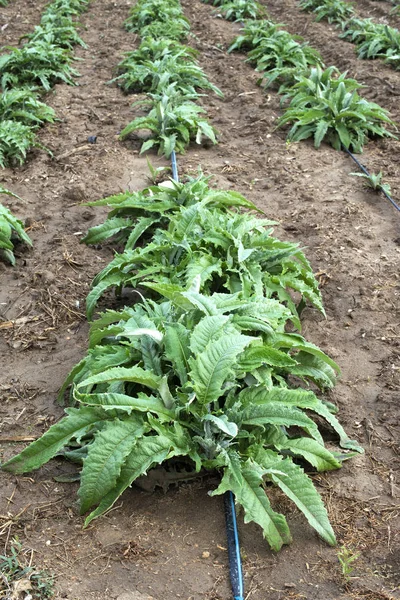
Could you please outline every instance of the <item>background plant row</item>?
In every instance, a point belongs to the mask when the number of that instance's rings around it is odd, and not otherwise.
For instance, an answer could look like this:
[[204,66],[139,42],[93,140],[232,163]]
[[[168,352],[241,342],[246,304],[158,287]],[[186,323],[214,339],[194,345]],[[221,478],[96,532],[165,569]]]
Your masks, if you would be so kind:
[[[301,9],[315,13],[316,21],[326,20],[339,26],[344,32],[338,36],[356,44],[358,57],[363,59],[382,58],[388,64],[396,69],[400,68],[400,31],[386,24],[374,22],[371,18],[364,19],[357,17],[354,5],[344,0],[300,0],[299,5]],[[394,6],[393,12],[398,10],[398,6]]]
[[[338,150],[345,148],[360,153],[368,137],[393,136],[391,132],[386,129],[385,124],[395,128],[395,124],[390,119],[387,111],[375,103],[363,99],[357,92],[363,86],[354,79],[347,78],[345,73],[341,74],[335,66],[325,69],[320,54],[312,48],[299,36],[294,36],[269,19],[250,19],[245,20],[242,34],[232,44],[229,51],[243,49],[249,52],[249,60],[262,75],[260,82],[265,88],[273,83],[280,83],[279,91],[283,96],[282,104],[291,100],[277,126],[281,126],[290,123],[292,126],[288,134],[288,140],[295,141],[313,137],[316,148],[325,140]],[[239,0],[235,0],[240,8],[240,19],[246,19],[247,4],[242,7]],[[265,16],[265,11],[261,6],[257,11],[257,17]],[[256,3],[250,3],[250,10],[257,8]],[[219,4],[221,0],[213,2]]]
[[159,153],[169,157],[173,151],[182,153],[192,140],[200,144],[203,137],[210,139],[212,143],[216,143],[216,132],[203,115],[207,112],[194,102],[208,89],[221,96],[220,90],[209,82],[196,60],[196,51],[180,43],[189,35],[190,24],[184,16],[179,1],[153,0],[139,0],[131,10],[131,13],[125,24],[127,30],[141,35],[142,41],[138,49],[127,54],[118,67],[118,75],[115,79],[125,92],[137,92],[146,93],[147,99],[136,104],[151,107],[148,116],[136,118],[124,128],[120,135],[120,139],[124,139],[132,132],[141,129],[150,131],[151,137],[142,144],[141,153],[154,147],[158,148]]
[[40,100],[41,95],[47,92],[59,81],[74,85],[73,77],[80,75],[72,66],[73,58],[72,49],[75,44],[86,46],[76,31],[79,24],[76,19],[88,6],[89,0],[55,0],[46,6],[40,25],[36,26],[33,32],[26,36],[27,40],[21,48],[5,47],[9,52],[0,56],[0,166],[3,167],[17,163],[21,164],[25,161],[28,150],[33,147],[41,147],[36,137],[37,129],[45,123],[54,122],[55,116],[54,110]]

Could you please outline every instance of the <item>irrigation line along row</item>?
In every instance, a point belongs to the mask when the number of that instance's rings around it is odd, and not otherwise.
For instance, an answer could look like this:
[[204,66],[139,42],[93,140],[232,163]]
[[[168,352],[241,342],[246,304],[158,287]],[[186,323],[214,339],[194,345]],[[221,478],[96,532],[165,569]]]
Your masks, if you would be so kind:
[[[352,159],[360,169],[367,177],[371,177],[371,176],[366,167],[357,159],[355,155],[351,152],[347,148],[343,147],[343,151],[347,153]],[[400,207],[392,198],[386,191],[383,187],[378,191],[381,191],[384,195],[396,209],[400,212]]]
[[[343,151],[348,153],[352,157],[354,161],[361,170],[368,176],[370,176],[368,171],[356,158],[348,148],[343,145],[343,142],[340,147]],[[384,195],[397,210],[400,211],[400,207],[383,188],[380,188]],[[256,18],[254,19],[247,19],[245,23],[254,22],[260,21],[260,18]],[[296,38],[295,38],[285,29],[281,28],[281,30],[286,32],[291,36],[294,42],[299,43]],[[273,21],[268,18],[269,21],[272,25]],[[264,73],[268,73],[268,70],[265,70]],[[307,71],[304,71],[305,76],[306,75]],[[244,25],[242,22],[241,24],[243,27]],[[289,88],[286,86],[286,90]],[[313,47],[309,46],[311,49]],[[311,65],[309,68],[311,69]],[[260,69],[260,73],[262,72]]]
[[[224,493],[224,503],[226,527],[229,564],[230,578],[234,600],[244,600],[244,587],[240,548],[234,496],[232,492],[229,491]],[[179,183],[179,177],[176,154],[173,150],[171,156],[172,178]]]

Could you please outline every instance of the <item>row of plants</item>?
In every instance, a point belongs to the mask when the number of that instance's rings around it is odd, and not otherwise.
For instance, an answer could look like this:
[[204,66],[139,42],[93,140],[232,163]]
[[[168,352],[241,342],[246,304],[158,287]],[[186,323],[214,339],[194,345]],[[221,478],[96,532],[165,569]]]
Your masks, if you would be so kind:
[[42,102],[39,98],[58,82],[74,85],[73,77],[80,75],[72,66],[74,59],[72,49],[75,44],[85,45],[77,32],[78,23],[76,19],[87,7],[89,0],[53,0],[46,8],[42,16],[40,25],[36,26],[33,32],[25,36],[26,41],[21,48],[3,46],[2,50],[9,50],[0,56],[0,165],[3,169],[7,165],[17,163],[21,164],[25,161],[28,150],[33,147],[42,147],[37,140],[36,133],[41,124],[54,122],[55,116],[53,109]]
[[325,68],[320,54],[306,43],[301,36],[295,36],[284,30],[282,24],[277,24],[268,19],[248,19],[243,24],[242,31],[227,51],[248,51],[248,61],[261,73],[260,84],[267,87],[274,83],[279,85],[279,92],[282,96],[282,105],[286,105],[285,111],[278,123],[278,127],[291,124],[288,136],[289,141],[298,141],[312,137],[316,148],[325,140],[338,150],[344,148],[360,153],[369,137],[395,136],[386,126],[396,128],[387,111],[378,105],[361,97],[358,92],[363,86],[354,79],[348,78],[346,73],[340,73],[336,67]]
[[[36,469],[54,457],[63,457],[80,465],[80,509],[87,524],[111,508],[123,492],[152,467],[175,460],[187,470],[219,471],[222,483],[211,493],[216,496],[230,489],[245,512],[245,522],[253,521],[260,526],[266,539],[274,551],[292,540],[285,516],[274,510],[267,495],[271,485],[276,485],[293,501],[324,540],[333,545],[336,540],[323,503],[306,470],[325,471],[340,468],[344,460],[363,450],[347,436],[336,417],[337,408],[317,392],[331,389],[340,370],[333,360],[300,334],[302,308],[307,303],[324,314],[319,288],[309,263],[298,245],[281,241],[273,236],[272,224],[255,205],[237,192],[213,189],[203,174],[183,182],[171,181],[133,193],[126,192],[89,204],[109,206],[107,221],[89,230],[83,241],[93,245],[109,240],[121,250],[94,280],[87,301],[87,315],[92,318],[97,302],[106,290],[114,289],[118,297],[123,289],[132,288],[136,300],[119,310],[106,310],[91,324],[88,353],[70,373],[60,391],[60,400],[71,385],[66,416],[2,467],[18,474]],[[323,433],[334,434],[343,451],[324,444]],[[160,9],[160,0],[146,1],[148,14]],[[168,31],[166,14],[172,14],[175,4],[164,4],[164,30]],[[136,20],[143,17],[143,5],[134,8]],[[145,76],[146,85],[154,86],[153,77]],[[170,135],[180,136],[178,124]],[[179,13],[175,12],[172,21],[179,24]],[[170,148],[159,146],[165,157]],[[165,85],[177,89],[177,81]],[[118,80],[125,86],[127,78]]]
[[400,68],[400,34],[399,30],[382,23],[374,22],[371,18],[363,19],[356,16],[354,6],[344,0],[300,0],[301,9],[314,12],[317,22],[326,19],[330,23],[334,23],[344,29],[339,37],[355,43],[358,57],[364,59],[383,58],[385,63],[396,68]]
[[[329,357],[299,334],[299,304],[307,301],[323,312],[320,293],[309,263],[297,245],[281,241],[272,236],[271,221],[255,215],[257,207],[236,192],[213,189],[202,175],[185,183],[172,182],[129,194],[122,194],[97,202],[111,207],[107,222],[88,231],[85,241],[92,244],[110,238],[126,247],[95,280],[95,287],[106,279],[104,289],[133,287],[138,301],[119,310],[107,310],[91,324],[88,353],[69,375],[59,395],[72,385],[66,416],[2,468],[19,474],[38,468],[56,455],[81,464],[79,493],[81,514],[89,512],[85,524],[110,509],[126,488],[149,469],[177,457],[186,469],[219,471],[223,479],[213,495],[231,490],[245,511],[245,521],[256,521],[274,551],[292,540],[285,517],[273,509],[268,498],[269,485],[275,484],[295,503],[322,538],[332,545],[336,542],[323,502],[304,468],[321,471],[340,468],[342,461],[362,449],[347,437],[335,415],[337,409],[327,400],[318,398],[316,389],[329,390],[334,384],[339,368]],[[347,453],[324,445],[322,432],[332,430]],[[95,297],[88,298],[88,315],[92,314]]]
[[195,50],[180,43],[188,34],[190,26],[182,11],[179,0],[139,0],[132,9],[126,24],[127,30],[140,34],[142,40],[138,49],[126,54],[118,67],[118,75],[113,81],[117,82],[126,93],[133,92],[145,93],[147,98],[138,102],[133,106],[145,106],[151,108],[147,116],[137,117],[124,128],[120,135],[120,140],[124,139],[134,131],[145,130],[150,131],[150,137],[142,144],[141,153],[153,148],[158,148],[158,152],[168,157],[174,152],[183,153],[191,141],[201,143],[203,138],[209,139],[212,143],[216,143],[216,132],[205,116],[206,110],[195,102],[209,90],[222,97],[220,90],[210,82],[197,62]]
[[[14,247],[16,243],[23,243],[29,246],[32,246],[32,242],[24,229],[23,223],[12,214],[12,212],[0,203],[0,258],[14,266],[15,264]],[[0,195],[2,194],[20,199],[17,195],[6,189],[0,186]]]

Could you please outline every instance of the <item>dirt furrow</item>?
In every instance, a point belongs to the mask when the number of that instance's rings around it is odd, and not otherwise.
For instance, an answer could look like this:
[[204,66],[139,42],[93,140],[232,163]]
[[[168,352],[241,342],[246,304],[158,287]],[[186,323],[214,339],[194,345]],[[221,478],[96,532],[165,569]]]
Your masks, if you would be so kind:
[[[2,46],[18,46],[20,42],[21,37],[31,32],[35,26],[39,24],[43,10],[48,1],[44,0],[28,0],[22,3],[18,0],[14,0],[5,7],[0,6],[0,50]],[[6,50],[2,50],[0,53],[6,52]]]

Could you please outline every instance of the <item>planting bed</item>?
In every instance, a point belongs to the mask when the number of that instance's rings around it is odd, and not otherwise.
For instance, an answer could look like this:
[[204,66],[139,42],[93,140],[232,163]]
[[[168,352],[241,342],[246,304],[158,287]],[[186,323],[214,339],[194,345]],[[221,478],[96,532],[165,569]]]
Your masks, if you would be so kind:
[[[366,453],[344,463],[341,470],[313,477],[326,504],[339,545],[358,555],[349,581],[345,580],[338,559],[338,548],[327,547],[278,491],[273,492],[275,507],[288,515],[294,543],[273,554],[255,524],[245,525],[239,515],[246,595],[251,600],[321,599],[386,600],[400,597],[400,514],[399,435],[400,348],[399,301],[400,215],[383,197],[365,189],[362,180],[348,175],[357,169],[348,157],[323,144],[317,151],[310,141],[287,145],[284,130],[274,129],[282,110],[275,89],[259,90],[256,71],[245,62],[245,54],[225,52],[240,26],[225,21],[199,0],[182,0],[194,36],[188,42],[200,51],[199,61],[210,80],[224,92],[223,100],[211,94],[202,101],[219,133],[219,145],[203,147],[192,145],[186,155],[178,158],[180,174],[195,173],[199,164],[219,188],[238,190],[264,210],[269,218],[278,220],[277,237],[302,244],[321,285],[327,319],[308,307],[304,312],[303,334],[333,357],[342,368],[342,377],[328,397],[340,407],[339,417],[349,436],[363,445]],[[104,220],[106,209],[82,207],[81,203],[125,190],[137,191],[149,183],[146,159],[139,155],[141,139],[118,140],[118,134],[139,111],[130,107],[134,98],[105,83],[113,77],[122,53],[135,47],[137,37],[122,30],[131,3],[96,0],[80,18],[86,49],[75,48],[81,78],[77,87],[58,85],[45,98],[61,120],[40,130],[40,141],[52,150],[54,158],[36,149],[22,168],[0,170],[0,184],[24,199],[0,198],[26,224],[34,249],[16,249],[17,265],[13,268],[0,264],[0,449],[2,462],[46,430],[64,412],[54,400],[70,368],[86,353],[88,328],[84,313],[85,299],[94,276],[112,259],[111,244],[88,248],[78,242],[89,227]],[[55,482],[54,477],[67,474],[69,465],[55,460],[27,477],[0,472],[0,555],[16,535],[26,548],[34,549],[34,563],[56,575],[56,597],[72,600],[119,598],[129,600],[127,592],[138,590],[139,597],[226,600],[230,598],[222,498],[206,495],[219,482],[212,475],[149,493],[132,486],[109,513],[83,530],[76,502],[76,483]],[[338,30],[324,22],[314,23],[312,14],[301,12],[295,0],[271,0],[266,4],[274,21],[286,23],[291,32],[303,35],[322,55],[326,65],[334,64],[367,86],[362,95],[389,110],[394,121],[400,122],[400,74],[379,61],[357,60],[353,45],[337,38]],[[400,199],[400,141],[390,140],[368,142],[362,158],[372,172],[382,170],[396,200]],[[41,5],[24,0],[14,0],[0,11],[0,29],[7,23],[5,44],[13,44],[39,22]],[[355,2],[360,16],[382,19],[390,3],[366,1]],[[167,165],[166,160],[150,155],[153,166]],[[97,144],[88,144],[88,136],[97,136]],[[397,27],[395,16],[387,22]]]

